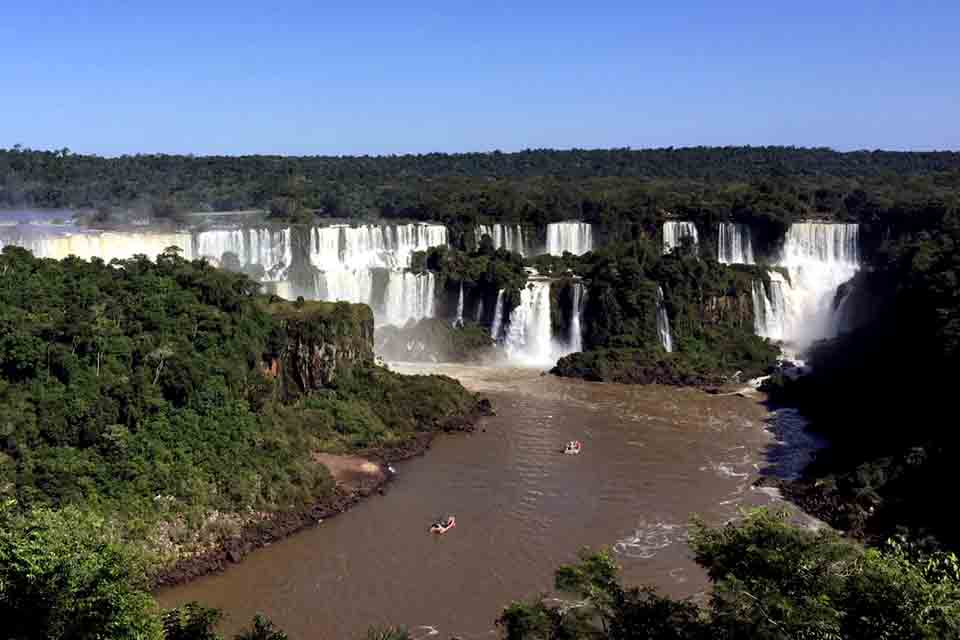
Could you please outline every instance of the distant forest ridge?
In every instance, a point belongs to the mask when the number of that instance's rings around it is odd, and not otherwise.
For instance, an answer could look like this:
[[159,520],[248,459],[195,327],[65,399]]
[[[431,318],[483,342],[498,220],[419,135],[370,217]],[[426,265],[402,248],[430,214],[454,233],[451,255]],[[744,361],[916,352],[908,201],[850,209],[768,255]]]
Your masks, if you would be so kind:
[[[881,191],[895,183],[920,180],[922,191],[953,191],[960,180],[960,152],[836,151],[825,148],[766,147],[705,147],[650,149],[564,150],[385,156],[233,156],[137,155],[108,158],[73,154],[68,150],[38,151],[17,147],[0,150],[0,207],[77,208],[149,206],[161,211],[269,208],[276,198],[297,199],[305,208],[328,215],[373,216],[436,218],[441,206],[444,218],[502,217],[531,220],[567,215],[572,207],[564,202],[597,201],[598,193],[622,207],[625,189],[633,190],[627,199],[632,208],[654,204],[677,207],[676,197],[666,198],[656,190],[719,192],[722,185],[769,183],[765,191],[784,191],[786,182],[810,191],[826,187],[842,197],[856,188]],[[713,198],[703,196],[691,205],[713,207]],[[552,193],[558,193],[558,203],[539,202]],[[543,208],[542,216],[519,210]]]

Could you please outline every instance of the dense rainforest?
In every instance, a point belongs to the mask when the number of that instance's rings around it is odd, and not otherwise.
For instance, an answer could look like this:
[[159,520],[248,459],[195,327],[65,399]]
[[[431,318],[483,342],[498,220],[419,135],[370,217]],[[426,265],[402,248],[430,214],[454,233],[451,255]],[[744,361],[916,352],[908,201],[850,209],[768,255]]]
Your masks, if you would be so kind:
[[794,219],[826,217],[869,223],[901,215],[914,203],[938,200],[956,203],[960,184],[960,153],[852,152],[786,147],[739,147],[633,150],[532,150],[514,153],[433,154],[379,157],[291,157],[269,156],[212,157],[145,155],[110,158],[73,154],[69,150],[35,151],[18,147],[0,151],[0,207],[96,209],[102,220],[110,220],[111,212],[133,210],[168,218],[190,211],[265,209],[280,217],[303,221],[315,215],[343,218],[401,218],[444,221],[454,234],[482,220],[515,221],[541,226],[547,222],[573,218],[599,223],[614,233],[632,225],[651,226],[667,212],[706,225],[729,219],[749,222],[772,238]]
[[[368,306],[343,303],[288,302],[258,294],[258,285],[244,276],[182,259],[174,248],[151,261],[144,256],[116,262],[38,259],[16,246],[0,252],[0,614],[6,638],[154,637],[158,627],[146,613],[153,601],[141,591],[171,566],[234,541],[246,527],[269,526],[273,514],[308,513],[311,506],[336,499],[338,488],[315,454],[367,451],[385,457],[475,410],[477,400],[452,379],[432,376],[400,376],[374,364],[372,315]],[[99,635],[107,623],[123,626],[130,633]]]
[[[583,353],[562,358],[555,372],[600,380],[712,384],[738,370],[744,378],[769,369],[777,348],[752,334],[752,311],[742,302],[762,270],[718,264],[707,232],[696,253],[690,245],[661,256],[657,223],[674,216],[708,228],[723,219],[750,223],[762,254],[793,220],[819,218],[860,222],[865,267],[841,293],[852,330],[812,348],[810,375],[794,380],[775,373],[766,386],[774,402],[799,407],[830,442],[799,481],[779,483],[788,497],[842,531],[867,541],[868,548],[834,534],[802,532],[765,513],[719,529],[699,528],[690,545],[714,584],[707,603],[676,602],[620,583],[610,558],[600,551],[558,571],[557,588],[577,596],[577,607],[560,609],[547,600],[515,603],[502,612],[499,629],[506,638],[950,638],[960,636],[957,550],[960,534],[942,488],[951,486],[958,442],[947,406],[960,356],[960,153],[837,152],[822,149],[740,148],[568,151],[350,158],[136,156],[109,158],[22,149],[0,150],[0,207],[86,208],[101,222],[122,221],[129,211],[170,218],[192,211],[258,208],[297,222],[317,217],[435,219],[449,224],[455,248],[418,255],[415,267],[437,272],[448,313],[463,286],[470,317],[489,327],[499,288],[517,295],[527,266],[558,279],[551,295],[568,298],[578,277],[590,283]],[[212,638],[216,613],[199,607],[160,615],[144,591],[161,568],[232,536],[257,514],[278,513],[321,501],[333,491],[331,476],[308,455],[397,446],[437,427],[437,419],[469,410],[475,400],[449,379],[398,377],[372,363],[372,320],[364,307],[271,301],[249,279],[166,253],[154,263],[138,258],[115,265],[38,259],[9,247],[0,257],[0,620],[23,620],[10,637]],[[470,239],[474,223],[496,220],[538,225],[571,217],[598,223],[601,248],[586,255],[522,259]],[[311,373],[291,365],[294,343],[334,341],[348,357]],[[443,334],[450,354],[488,348],[489,337],[468,323],[462,330],[426,323],[423,332]],[[664,352],[655,336],[658,301],[666,309],[676,341],[674,353]],[[282,638],[267,622],[258,619],[249,638]],[[558,311],[550,321],[561,334],[571,321]],[[379,637],[403,637],[403,631],[383,630]]]

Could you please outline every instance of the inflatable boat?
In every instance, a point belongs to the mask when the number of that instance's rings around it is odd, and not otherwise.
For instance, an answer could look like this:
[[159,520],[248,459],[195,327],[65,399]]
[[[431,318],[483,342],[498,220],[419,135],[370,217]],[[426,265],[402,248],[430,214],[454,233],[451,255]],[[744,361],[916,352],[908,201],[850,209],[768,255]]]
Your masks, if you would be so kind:
[[580,453],[582,449],[582,444],[579,440],[575,440],[567,443],[564,449],[564,454],[571,455],[576,455]]
[[443,534],[456,526],[456,520],[454,516],[450,516],[442,522],[434,523],[430,528],[430,533]]

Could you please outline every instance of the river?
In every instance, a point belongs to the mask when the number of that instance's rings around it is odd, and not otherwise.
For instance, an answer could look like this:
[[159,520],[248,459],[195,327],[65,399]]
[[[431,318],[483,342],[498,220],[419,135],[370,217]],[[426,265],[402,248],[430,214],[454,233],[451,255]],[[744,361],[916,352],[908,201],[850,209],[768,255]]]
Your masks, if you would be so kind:
[[[399,464],[397,476],[384,497],[373,497],[346,513],[255,553],[224,572],[157,594],[163,607],[196,600],[228,614],[222,630],[232,634],[260,611],[295,639],[360,638],[370,624],[404,624],[422,638],[436,631],[439,637],[494,638],[494,620],[505,603],[550,590],[553,570],[584,546],[614,548],[628,584],[652,584],[674,597],[702,594],[707,579],[691,558],[685,540],[690,514],[699,514],[715,525],[736,516],[738,507],[770,503],[775,498],[750,486],[772,453],[793,464],[799,456],[776,454],[774,438],[764,425],[771,415],[756,397],[713,396],[691,389],[594,383],[543,376],[537,370],[455,365],[392,365],[402,373],[440,372],[491,398],[498,414],[484,419],[475,434],[438,437],[427,456]],[[450,512],[457,516],[457,527],[442,537],[426,531],[432,520]],[[562,456],[563,442],[577,438],[585,444],[580,456]]]

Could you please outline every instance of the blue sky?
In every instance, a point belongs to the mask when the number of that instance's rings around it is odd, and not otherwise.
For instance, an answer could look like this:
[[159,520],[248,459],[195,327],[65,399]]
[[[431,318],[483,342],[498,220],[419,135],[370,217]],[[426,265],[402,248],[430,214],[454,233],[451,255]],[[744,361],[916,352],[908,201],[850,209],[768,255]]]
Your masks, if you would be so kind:
[[960,149],[960,1],[786,2],[776,0],[644,2],[640,0],[580,2],[547,1],[299,2],[154,1],[4,1],[0,31],[0,147],[69,148],[76,152],[112,155],[142,152],[213,154],[372,154],[553,148],[642,147],[741,144],[785,144],[839,148]]

